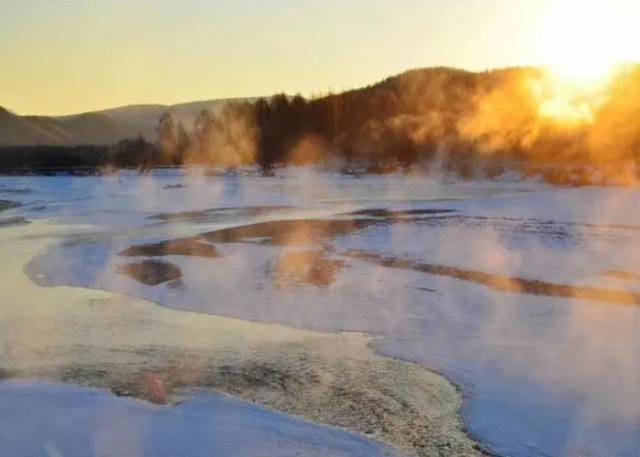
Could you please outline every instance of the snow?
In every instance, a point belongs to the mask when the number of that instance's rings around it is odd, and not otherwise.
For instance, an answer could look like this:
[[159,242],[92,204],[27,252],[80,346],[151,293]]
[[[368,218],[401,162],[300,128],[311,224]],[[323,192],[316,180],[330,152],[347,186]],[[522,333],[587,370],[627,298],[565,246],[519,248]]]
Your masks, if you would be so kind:
[[[242,244],[216,245],[225,257],[215,260],[178,257],[166,258],[183,269],[184,288],[148,287],[115,273],[116,267],[128,261],[115,253],[133,244],[198,233],[217,228],[274,219],[334,215],[361,208],[440,208],[457,210],[456,214],[392,225],[376,225],[329,242],[337,253],[356,248],[425,262],[561,284],[595,286],[640,291],[640,281],[607,276],[608,270],[640,274],[640,210],[640,190],[603,187],[559,189],[536,183],[442,183],[417,177],[379,176],[356,179],[301,170],[278,178],[216,178],[180,176],[85,178],[18,178],[4,181],[7,185],[34,188],[34,193],[18,197],[28,205],[9,212],[66,223],[72,221],[97,226],[102,235],[56,247],[32,263],[29,273],[44,285],[76,285],[114,290],[149,299],[173,308],[313,329],[367,331],[379,336],[375,348],[382,354],[414,361],[441,372],[461,386],[469,399],[463,414],[470,432],[500,454],[518,457],[535,455],[639,457],[640,445],[640,307],[564,298],[525,295],[499,291],[482,285],[410,271],[392,269],[343,257],[347,264],[329,288],[301,286],[281,290],[269,280],[268,272],[282,248]],[[155,213],[234,206],[295,205],[297,210],[208,224],[163,224],[148,218]],[[185,189],[162,189],[167,183],[184,183]]]

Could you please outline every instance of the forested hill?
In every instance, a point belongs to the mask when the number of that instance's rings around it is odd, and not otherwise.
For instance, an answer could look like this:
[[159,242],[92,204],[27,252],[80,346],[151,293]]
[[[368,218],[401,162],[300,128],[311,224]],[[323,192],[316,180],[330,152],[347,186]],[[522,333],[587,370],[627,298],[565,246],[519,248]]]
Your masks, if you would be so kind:
[[413,70],[365,88],[308,100],[280,95],[251,104],[231,104],[218,115],[201,113],[187,139],[167,117],[161,123],[159,144],[164,158],[173,157],[178,163],[245,163],[255,161],[265,169],[281,164],[314,163],[365,164],[373,169],[441,168],[465,175],[498,174],[509,168],[529,173],[544,173],[548,179],[564,179],[571,174],[578,180],[636,180],[640,140],[640,66],[625,66],[609,79],[598,83],[563,81],[539,68],[514,68],[477,73],[445,68]]
[[[505,172],[518,171],[525,175],[539,175],[553,182],[600,182],[637,183],[640,154],[640,66],[629,65],[617,69],[610,78],[600,81],[564,81],[540,68],[511,68],[477,73],[447,68],[435,68],[412,70],[364,88],[310,99],[283,95],[248,101],[230,101],[214,110],[205,109],[194,115],[192,126],[171,112],[161,115],[154,141],[123,142],[125,153],[116,148],[104,157],[120,157],[118,164],[173,165],[199,164],[229,166],[256,164],[266,171],[276,166],[291,164],[329,164],[341,169],[356,168],[373,171],[410,170],[454,172],[462,176],[495,176]],[[135,144],[144,145],[144,158],[136,159]]]

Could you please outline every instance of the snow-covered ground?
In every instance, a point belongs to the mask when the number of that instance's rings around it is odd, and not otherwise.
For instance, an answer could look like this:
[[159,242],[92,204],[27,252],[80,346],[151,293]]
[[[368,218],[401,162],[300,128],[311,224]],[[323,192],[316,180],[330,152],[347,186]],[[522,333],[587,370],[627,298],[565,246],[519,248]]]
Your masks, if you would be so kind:
[[[175,172],[148,177],[125,175],[103,178],[3,178],[0,199],[21,201],[26,206],[5,212],[3,218],[16,215],[63,224],[84,224],[91,227],[90,236],[70,239],[33,260],[26,270],[41,285],[70,285],[106,289],[146,298],[172,308],[320,330],[354,330],[377,334],[375,349],[382,354],[414,361],[439,371],[461,386],[469,399],[463,412],[470,433],[499,454],[511,456],[640,456],[640,310],[635,293],[640,292],[640,190],[596,187],[563,190],[536,183],[443,183],[418,177],[382,176],[355,178],[306,171],[277,178],[183,176]],[[241,241],[214,244],[223,257],[168,256],[164,259],[182,268],[182,284],[146,286],[118,273],[118,267],[132,261],[117,254],[131,245],[174,239],[246,224],[300,218],[372,221],[336,234],[324,234],[321,240],[304,229],[294,246]],[[495,281],[473,281],[406,268],[401,269],[348,255],[354,250],[420,264],[553,284],[569,293],[536,295],[500,290]],[[286,251],[317,249],[322,244],[327,256],[340,264],[326,286],[295,283],[284,287],[275,280]],[[453,212],[392,217],[346,214],[364,208],[393,210],[440,209]],[[154,215],[221,208],[235,208],[223,216],[186,215],[174,220]],[[614,292],[624,299],[611,301],[577,292],[585,287]],[[237,207],[273,206],[271,210],[255,213]]]

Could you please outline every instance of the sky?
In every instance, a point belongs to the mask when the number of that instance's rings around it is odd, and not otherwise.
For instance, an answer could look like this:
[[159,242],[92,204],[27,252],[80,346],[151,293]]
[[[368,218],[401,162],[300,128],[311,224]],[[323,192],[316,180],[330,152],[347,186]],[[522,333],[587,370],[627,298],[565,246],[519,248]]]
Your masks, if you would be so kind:
[[[640,33],[632,20],[640,15],[640,0],[191,0],[0,0],[0,105],[22,114],[62,115],[136,103],[175,103],[216,98],[264,96],[280,92],[309,96],[366,85],[415,67],[448,66],[477,70],[509,66],[543,64],[550,60],[567,60],[566,55],[553,55],[558,49],[590,59],[594,45],[601,54],[640,61],[640,52],[629,43],[640,43]],[[597,8],[606,5],[608,15]],[[565,46],[555,46],[561,40]]]

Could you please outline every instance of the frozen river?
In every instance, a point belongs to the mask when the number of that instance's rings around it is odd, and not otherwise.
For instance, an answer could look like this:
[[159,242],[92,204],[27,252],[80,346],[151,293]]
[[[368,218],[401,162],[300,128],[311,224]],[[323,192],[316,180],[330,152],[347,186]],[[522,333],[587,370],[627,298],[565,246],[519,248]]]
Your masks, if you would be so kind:
[[[640,191],[611,188],[558,189],[535,183],[441,183],[431,180],[395,176],[359,178],[300,171],[273,178],[185,176],[175,171],[144,178],[130,174],[99,178],[0,178],[0,200],[18,201],[25,206],[3,212],[0,218],[44,219],[59,224],[88,226],[87,234],[66,240],[33,260],[26,271],[37,284],[78,286],[122,292],[177,309],[318,330],[364,331],[378,336],[374,344],[378,353],[416,362],[442,373],[462,388],[468,399],[462,414],[471,434],[498,454],[509,456],[640,456]],[[171,265],[180,277],[164,281],[148,275],[125,275],[152,259]],[[215,246],[215,255],[203,255],[193,244]],[[190,249],[171,250],[188,244]]]
[[3,456],[11,457],[34,456],[79,456],[98,455],[108,457],[134,456],[138,457],[187,456],[193,457],[218,455],[227,457],[264,456],[340,456],[382,457],[392,455],[381,446],[355,434],[306,423],[272,411],[215,394],[195,391],[185,393],[190,396],[178,406],[158,406],[135,400],[119,398],[101,391],[72,386],[29,382],[2,382],[0,386],[0,438]]

